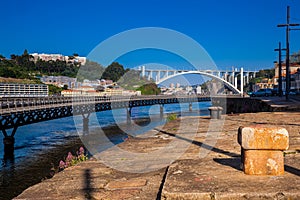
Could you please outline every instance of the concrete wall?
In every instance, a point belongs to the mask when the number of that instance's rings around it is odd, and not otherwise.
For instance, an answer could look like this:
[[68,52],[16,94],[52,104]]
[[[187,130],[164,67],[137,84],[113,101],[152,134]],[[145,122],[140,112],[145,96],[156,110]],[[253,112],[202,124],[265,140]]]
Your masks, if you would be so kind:
[[227,114],[238,113],[244,113],[263,112],[267,112],[272,111],[272,109],[267,103],[260,100],[261,99],[245,98],[234,97],[232,98],[214,97],[213,96],[212,101],[213,106],[220,106],[224,108],[223,112]]

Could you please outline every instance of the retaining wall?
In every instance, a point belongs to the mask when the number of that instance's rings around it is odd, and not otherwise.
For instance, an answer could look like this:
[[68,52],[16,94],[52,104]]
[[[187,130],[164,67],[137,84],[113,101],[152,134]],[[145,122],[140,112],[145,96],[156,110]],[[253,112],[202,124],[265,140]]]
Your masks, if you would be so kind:
[[228,98],[224,97],[214,97],[213,96],[212,101],[213,106],[220,106],[224,108],[223,113],[229,114],[236,113],[245,113],[264,112],[268,112],[273,111],[272,107],[265,102],[258,99],[246,97],[242,98],[243,97],[232,97]]

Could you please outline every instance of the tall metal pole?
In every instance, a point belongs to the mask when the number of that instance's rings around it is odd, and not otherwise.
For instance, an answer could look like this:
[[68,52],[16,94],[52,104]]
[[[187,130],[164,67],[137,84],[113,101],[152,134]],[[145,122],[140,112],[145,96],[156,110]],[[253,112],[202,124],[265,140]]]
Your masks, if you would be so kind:
[[282,95],[282,59],[281,61],[282,55],[282,50],[286,50],[287,49],[282,49],[281,46],[281,42],[279,42],[279,48],[274,50],[279,52],[279,67],[278,71],[279,71],[278,73],[279,77],[278,84],[279,82],[278,87],[278,91],[280,98]]
[[281,53],[281,42],[279,42],[279,91],[278,89],[279,93],[280,98],[282,95],[282,68]]
[[290,84],[290,78],[289,55],[289,36],[290,26],[299,26],[299,24],[290,24],[290,8],[291,7],[287,6],[287,23],[285,24],[280,24],[276,26],[279,27],[286,27],[286,95],[286,100],[289,100]]
[[291,7],[287,6],[287,18],[286,35],[286,90],[285,97],[286,95],[286,100],[289,100],[290,84],[290,77],[289,60],[289,27],[290,23],[289,25],[290,17],[290,8]]

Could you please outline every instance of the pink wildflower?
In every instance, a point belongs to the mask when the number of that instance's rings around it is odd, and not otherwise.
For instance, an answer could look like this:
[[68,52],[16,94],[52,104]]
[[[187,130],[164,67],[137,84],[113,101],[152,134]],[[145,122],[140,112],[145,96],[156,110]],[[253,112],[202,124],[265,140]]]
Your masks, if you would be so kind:
[[64,161],[60,160],[59,165],[59,169],[61,169],[61,170],[65,168],[66,167],[66,163]]
[[72,153],[70,152],[68,152],[68,157],[67,155],[66,161],[72,161],[73,157]]
[[85,150],[84,149],[83,147],[80,147],[79,151],[79,155],[84,155]]

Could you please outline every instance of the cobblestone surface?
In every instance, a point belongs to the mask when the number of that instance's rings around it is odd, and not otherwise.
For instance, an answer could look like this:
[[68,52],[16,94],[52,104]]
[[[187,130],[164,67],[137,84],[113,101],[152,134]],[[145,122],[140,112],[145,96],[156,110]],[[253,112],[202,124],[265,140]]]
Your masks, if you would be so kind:
[[[171,149],[174,144],[174,152],[185,151],[179,157],[167,166],[159,162],[168,158],[170,154],[162,154],[156,155],[156,159],[149,163],[143,162],[135,162],[128,166],[130,160],[119,155],[110,149],[102,153],[102,156],[111,157],[119,163],[124,162],[124,172],[106,166],[99,160],[91,160],[65,170],[57,174],[52,178],[29,188],[15,199],[289,199],[300,199],[300,112],[272,112],[265,113],[234,114],[223,116],[223,120],[211,120],[206,117],[187,117],[173,121],[162,127],[158,127],[142,136],[132,138],[117,146],[125,151],[138,154],[158,151],[167,147]],[[236,140],[239,126],[282,127],[287,129],[290,138],[289,143],[289,148],[285,153],[285,173],[281,176],[246,176],[240,168],[240,146]],[[132,173],[126,172],[126,167],[138,167],[140,166],[155,170],[144,173]],[[171,142],[176,140],[184,141],[187,146]],[[196,127],[197,132],[192,134],[190,130]],[[148,161],[155,158],[149,157]],[[221,127],[220,131],[216,127]]]

